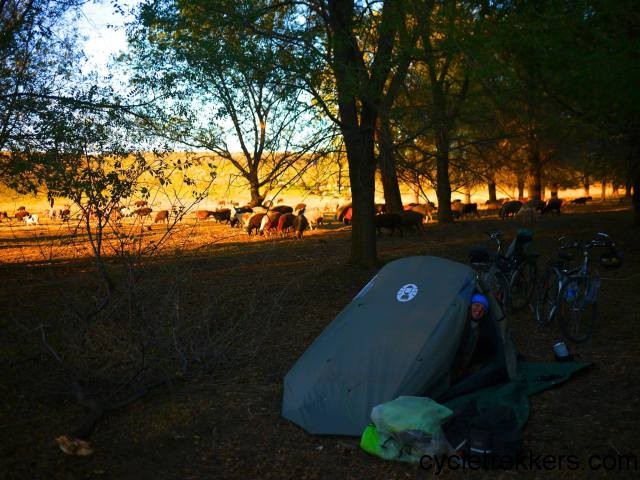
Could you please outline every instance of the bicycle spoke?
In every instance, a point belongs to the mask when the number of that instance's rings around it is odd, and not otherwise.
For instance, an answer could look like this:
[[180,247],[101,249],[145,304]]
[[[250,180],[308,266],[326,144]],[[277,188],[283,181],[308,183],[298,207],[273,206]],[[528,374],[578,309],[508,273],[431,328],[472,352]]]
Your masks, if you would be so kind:
[[553,268],[546,270],[544,277],[538,286],[538,291],[536,303],[536,317],[539,325],[546,325],[552,322],[557,310],[558,292],[560,279],[557,271]]

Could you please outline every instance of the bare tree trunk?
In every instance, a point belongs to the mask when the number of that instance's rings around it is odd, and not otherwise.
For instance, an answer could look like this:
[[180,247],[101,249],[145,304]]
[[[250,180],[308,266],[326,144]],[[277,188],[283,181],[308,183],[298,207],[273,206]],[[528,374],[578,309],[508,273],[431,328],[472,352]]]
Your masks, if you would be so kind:
[[533,182],[530,178],[529,182],[527,182],[526,191],[527,189],[527,198],[530,199],[534,198],[535,196],[535,187]]
[[584,196],[587,197],[589,196],[590,188],[590,179],[588,174],[585,174],[583,177],[583,182]]
[[451,189],[449,171],[449,156],[451,145],[451,134],[455,127],[455,122],[459,115],[461,107],[465,100],[469,83],[468,75],[464,74],[464,81],[457,92],[453,92],[447,79],[454,54],[450,53],[442,55],[433,44],[433,32],[431,20],[431,16],[437,7],[436,2],[407,2],[417,7],[415,13],[416,22],[422,43],[422,52],[429,78],[431,99],[433,103],[432,109],[433,125],[432,129],[435,139],[436,155],[436,192],[438,200],[438,221],[442,223],[453,222],[451,207]]
[[542,161],[536,136],[532,136],[532,149],[530,153],[529,161],[531,180],[529,195],[529,199],[540,200],[542,192]]
[[497,196],[496,183],[494,179],[492,178],[488,183],[488,190],[489,202],[494,203],[498,202],[497,201]]
[[550,188],[550,197],[553,199],[557,199],[558,197],[558,193],[559,185],[557,182],[553,182]]
[[251,170],[247,178],[250,184],[250,193],[251,197],[250,201],[249,206],[254,207],[262,204],[264,200],[264,195],[260,195],[260,190],[259,183],[258,174],[257,170]]
[[355,0],[330,0],[326,3],[327,25],[330,31],[328,37],[331,54],[330,62],[335,78],[340,126],[345,141],[351,186],[353,213],[352,226],[351,260],[355,263],[367,267],[377,265],[376,236],[374,217],[374,201],[376,158],[374,152],[374,134],[388,79],[392,69],[392,51],[398,31],[404,22],[403,2],[386,1],[382,4],[377,51],[369,74],[356,34]]
[[607,182],[606,177],[604,177],[602,178],[601,189],[601,200],[604,202],[606,199],[606,192]]
[[384,118],[380,120],[380,127],[379,134],[380,140],[379,144],[380,152],[378,163],[380,170],[386,206],[386,211],[390,213],[396,213],[402,211],[403,207],[396,170],[395,161],[395,155],[391,131],[389,126],[388,119]]
[[437,120],[434,127],[436,150],[436,169],[438,208],[438,221],[441,223],[446,223],[454,221],[451,209],[451,189],[449,173],[449,154],[450,144],[449,133],[446,118],[447,117],[445,100],[441,85],[438,83],[432,86],[432,93],[434,100],[434,116]]
[[436,192],[438,200],[438,221],[441,223],[448,223],[453,221],[451,206],[451,189],[448,170],[449,166],[448,150],[442,151],[439,150],[436,154],[437,176],[437,187]]
[[518,200],[523,200],[524,196],[525,183],[525,179],[524,174],[518,174],[517,180]]
[[347,145],[353,209],[352,226],[351,261],[356,264],[371,267],[377,265],[376,241],[374,211],[375,175],[376,163],[374,159],[373,139],[372,130],[361,128],[354,132],[345,132],[345,141]]

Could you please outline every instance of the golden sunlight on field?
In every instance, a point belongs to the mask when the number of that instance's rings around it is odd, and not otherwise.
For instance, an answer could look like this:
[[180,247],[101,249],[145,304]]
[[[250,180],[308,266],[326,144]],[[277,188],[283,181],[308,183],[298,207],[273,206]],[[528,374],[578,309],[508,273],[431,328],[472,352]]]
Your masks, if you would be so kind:
[[[230,249],[235,244],[246,244],[267,241],[294,241],[291,237],[248,235],[244,229],[231,227],[227,224],[219,223],[212,219],[198,221],[192,213],[169,229],[165,223],[154,223],[152,218],[143,219],[125,218],[115,228],[107,227],[103,234],[103,255],[107,257],[119,255],[143,256],[154,256],[161,252],[168,255],[190,252],[216,244],[229,244]],[[41,217],[38,225],[28,225],[16,220],[3,220],[0,224],[0,263],[43,263],[85,259],[92,258],[94,254],[84,221],[78,220],[64,222]],[[323,230],[305,231],[304,238],[322,235]],[[323,231],[347,228],[337,224],[333,225],[329,223]],[[332,214],[327,216],[328,220],[332,219]]]

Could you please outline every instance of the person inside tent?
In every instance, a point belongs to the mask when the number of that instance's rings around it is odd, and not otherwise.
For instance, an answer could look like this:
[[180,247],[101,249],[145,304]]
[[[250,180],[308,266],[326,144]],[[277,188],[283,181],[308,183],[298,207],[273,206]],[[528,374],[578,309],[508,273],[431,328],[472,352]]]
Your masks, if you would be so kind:
[[476,351],[480,334],[480,328],[482,320],[486,315],[489,309],[489,302],[486,296],[480,293],[475,293],[471,298],[469,310],[469,318],[464,331],[460,347],[456,355],[456,359],[452,371],[452,376],[451,383],[454,383],[468,373],[469,367]]

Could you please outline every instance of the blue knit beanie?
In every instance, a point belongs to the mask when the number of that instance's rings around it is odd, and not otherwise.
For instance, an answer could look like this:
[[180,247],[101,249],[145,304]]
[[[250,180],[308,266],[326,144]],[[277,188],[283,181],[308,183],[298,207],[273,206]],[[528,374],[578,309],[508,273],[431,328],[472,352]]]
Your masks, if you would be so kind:
[[477,293],[472,296],[471,300],[471,304],[478,303],[483,305],[486,312],[489,308],[489,302],[486,296],[482,294],[478,293]]

